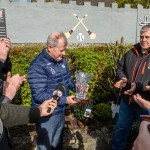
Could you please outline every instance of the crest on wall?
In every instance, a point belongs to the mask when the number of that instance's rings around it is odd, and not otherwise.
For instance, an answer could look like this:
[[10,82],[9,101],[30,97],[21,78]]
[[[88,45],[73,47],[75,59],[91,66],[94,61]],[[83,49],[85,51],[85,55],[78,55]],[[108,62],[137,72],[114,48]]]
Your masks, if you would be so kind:
[[[83,20],[89,15],[86,14],[80,19],[77,14],[73,14],[78,20],[77,24],[70,30],[69,31],[65,33],[66,38],[70,38],[70,37],[75,30],[77,29],[80,24],[82,25],[88,34],[90,38],[91,40],[92,38],[92,40],[96,38],[96,34],[88,29],[84,23],[83,24]],[[84,39],[84,35],[81,33],[80,32],[77,36],[77,38],[79,41],[83,41]]]

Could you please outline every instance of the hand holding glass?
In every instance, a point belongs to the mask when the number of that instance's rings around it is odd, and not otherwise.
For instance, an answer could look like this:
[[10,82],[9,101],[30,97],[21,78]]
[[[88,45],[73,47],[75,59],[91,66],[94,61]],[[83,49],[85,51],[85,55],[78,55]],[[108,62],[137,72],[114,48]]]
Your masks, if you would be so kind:
[[86,97],[88,86],[89,80],[91,79],[92,75],[84,72],[82,71],[77,71],[75,72],[76,80],[76,98],[79,99],[86,99]]

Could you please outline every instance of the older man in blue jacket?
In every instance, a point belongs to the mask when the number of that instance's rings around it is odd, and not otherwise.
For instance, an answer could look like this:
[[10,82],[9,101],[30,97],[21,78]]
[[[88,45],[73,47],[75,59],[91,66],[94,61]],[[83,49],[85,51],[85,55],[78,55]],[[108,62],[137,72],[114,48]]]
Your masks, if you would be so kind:
[[65,112],[66,104],[68,104],[72,105],[77,103],[77,102],[73,100],[74,96],[69,96],[69,90],[71,90],[75,91],[75,85],[70,73],[66,60],[62,57],[65,55],[67,44],[67,40],[64,34],[60,32],[53,32],[48,36],[47,43],[47,48],[43,49],[41,53],[33,60],[29,68],[28,73],[28,79],[30,86],[32,94],[32,105],[34,106],[38,106],[46,99],[52,98],[52,94],[58,84],[61,83],[65,85],[65,91],[59,102],[57,107],[52,115],[47,117],[41,118],[40,119],[36,125],[37,125],[38,140],[37,139],[38,149],[43,150],[61,150],[62,148],[63,136],[63,131],[65,120]]

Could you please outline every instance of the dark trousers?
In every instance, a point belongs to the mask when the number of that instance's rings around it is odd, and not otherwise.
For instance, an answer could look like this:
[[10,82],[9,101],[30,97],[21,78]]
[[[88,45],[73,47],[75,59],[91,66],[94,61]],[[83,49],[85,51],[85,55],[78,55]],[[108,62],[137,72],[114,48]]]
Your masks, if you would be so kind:
[[64,113],[60,113],[60,114],[40,118],[36,125],[37,129],[38,136],[37,140],[38,150],[62,150],[63,139],[63,135],[64,127],[65,117]]
[[3,135],[1,140],[0,141],[0,150],[12,150],[12,144],[10,140],[9,134],[7,128],[4,127],[3,131]]
[[142,114],[145,115],[148,115],[148,111],[146,110],[145,110],[136,104],[132,105],[129,105],[127,104],[122,100],[120,104],[119,115],[117,123],[115,127],[114,137],[113,139],[112,150],[124,150],[126,147],[127,139],[130,129],[131,131],[132,125],[132,124],[135,118],[139,120],[140,123],[141,119],[140,115]]

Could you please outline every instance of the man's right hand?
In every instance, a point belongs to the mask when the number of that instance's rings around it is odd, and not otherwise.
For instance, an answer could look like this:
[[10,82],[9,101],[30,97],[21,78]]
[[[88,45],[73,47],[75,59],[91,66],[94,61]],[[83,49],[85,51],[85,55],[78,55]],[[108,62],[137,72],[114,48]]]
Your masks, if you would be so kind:
[[[41,117],[51,115],[49,114],[53,113],[54,110],[57,106],[57,101],[55,100],[52,99],[54,98],[47,100],[46,100],[38,107],[40,111],[40,115]],[[50,108],[51,111],[50,112],[46,111]]]
[[150,138],[150,134],[148,128],[148,126],[150,123],[146,121],[142,121],[139,129],[139,134],[134,142],[132,149],[133,150],[150,150],[150,144],[149,140]]
[[74,100],[72,100],[76,97],[74,96],[67,96],[67,104],[72,105],[79,103],[78,102]]
[[3,39],[4,41],[8,51],[10,50],[11,46],[11,42],[10,38],[5,38]]
[[136,103],[141,107],[145,109],[149,109],[150,107],[150,102],[141,97],[141,95],[137,94],[132,96],[134,97],[133,98]]
[[10,49],[10,45],[11,45],[10,39],[0,39],[0,61],[4,63],[6,60]]
[[8,77],[6,81],[4,82],[3,89],[3,95],[7,96],[11,101],[15,96],[21,85],[25,80],[26,82],[26,80],[25,76],[21,76],[18,74],[15,75],[11,77]]
[[120,88],[120,89],[126,86],[127,84],[127,78],[121,77],[123,78],[114,84],[114,85],[116,88]]
[[149,92],[150,90],[150,86],[146,86],[146,88]]

